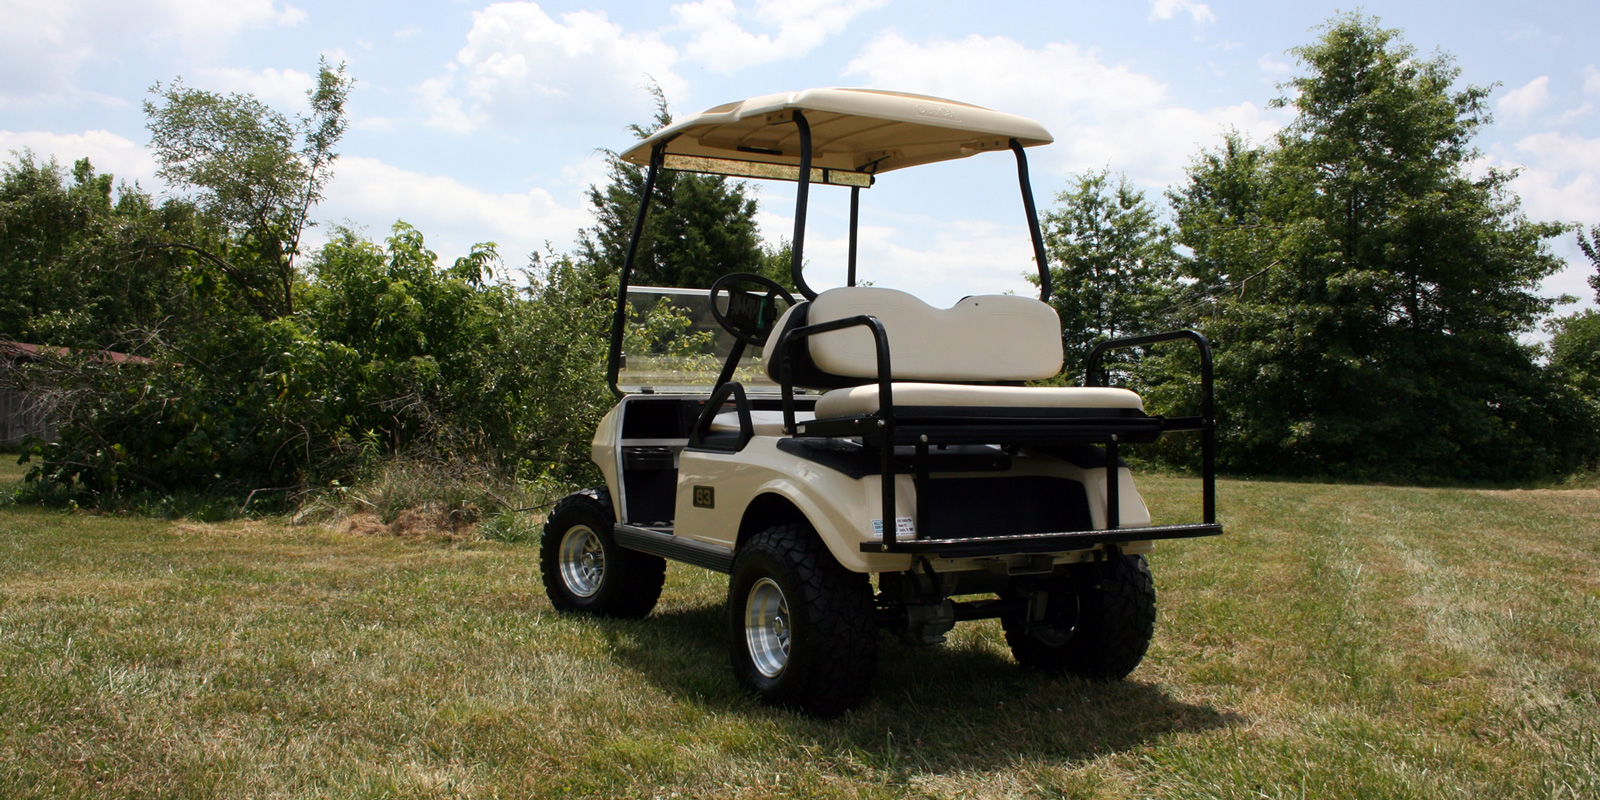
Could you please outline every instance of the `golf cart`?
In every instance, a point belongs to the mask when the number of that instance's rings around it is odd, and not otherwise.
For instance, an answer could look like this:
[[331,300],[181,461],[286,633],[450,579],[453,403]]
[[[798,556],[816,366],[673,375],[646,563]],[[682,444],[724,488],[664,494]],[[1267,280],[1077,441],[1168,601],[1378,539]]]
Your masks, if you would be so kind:
[[[619,617],[647,616],[661,593],[666,558],[729,574],[729,645],[735,676],[764,701],[826,717],[856,707],[870,691],[880,628],[917,644],[939,644],[957,621],[999,618],[1014,656],[1023,666],[1105,680],[1122,679],[1142,661],[1154,629],[1154,586],[1144,558],[1156,540],[1221,534],[1215,519],[1210,353],[1206,340],[1189,330],[1102,343],[1090,353],[1085,386],[1037,386],[1063,371],[1063,345],[1024,150],[1053,140],[1035,121],[948,100],[884,91],[818,88],[721,105],[663,128],[621,155],[648,170],[613,316],[607,375],[620,400],[599,424],[591,450],[607,486],[568,495],[551,512],[540,549],[545,587],[556,609]],[[972,295],[943,310],[892,287],[857,285],[855,259],[860,194],[882,173],[992,151],[1014,153],[1039,276],[1040,296]],[[792,292],[769,278],[736,270],[702,290],[630,286],[629,280],[655,181],[663,169],[795,182],[798,187],[792,243]],[[1154,525],[1118,450],[1177,430],[1199,431],[1203,438],[1202,524]],[[1173,419],[1147,415],[1137,393],[1105,385],[1097,366],[1111,350],[1176,340],[1198,346],[1203,373],[1200,415]],[[802,273],[809,192],[813,185],[850,189],[850,234],[845,286],[816,292]]]

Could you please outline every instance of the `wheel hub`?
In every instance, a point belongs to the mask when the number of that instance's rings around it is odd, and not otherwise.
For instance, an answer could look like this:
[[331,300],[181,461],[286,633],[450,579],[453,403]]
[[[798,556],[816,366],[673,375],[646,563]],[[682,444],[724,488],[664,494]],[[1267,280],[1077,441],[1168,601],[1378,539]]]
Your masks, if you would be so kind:
[[559,553],[559,567],[563,582],[574,595],[585,598],[593,596],[600,588],[604,577],[605,557],[602,543],[594,530],[585,525],[575,525],[567,531],[562,540]]
[[745,606],[745,627],[747,646],[753,666],[765,677],[774,678],[783,672],[789,659],[791,644],[791,620],[786,598],[777,583],[770,578],[763,577],[751,587]]

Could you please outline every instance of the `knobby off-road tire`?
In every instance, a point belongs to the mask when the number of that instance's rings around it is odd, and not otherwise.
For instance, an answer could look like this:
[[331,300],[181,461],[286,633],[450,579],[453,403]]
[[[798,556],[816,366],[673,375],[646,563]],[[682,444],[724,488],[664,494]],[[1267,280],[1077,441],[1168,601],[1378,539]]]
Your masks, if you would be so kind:
[[557,503],[548,519],[541,542],[541,565],[546,593],[557,611],[575,611],[615,618],[640,618],[649,614],[659,598],[664,582],[665,560],[659,557],[624,549],[616,544],[612,534],[614,516],[607,491],[603,489],[587,489],[568,496]]
[[1107,561],[1072,565],[1065,576],[1050,581],[1045,621],[1030,623],[1019,615],[1001,618],[1006,638],[1015,658],[1023,666],[1055,674],[1072,674],[1093,680],[1112,681],[1126,677],[1142,661],[1152,637],[1155,617],[1155,595],[1152,577],[1142,555],[1116,555]]
[[869,578],[841,567],[808,524],[776,525],[757,534],[741,547],[733,565],[729,591],[730,649],[734,672],[740,683],[768,704],[795,709],[819,718],[833,718],[859,705],[866,698],[876,667],[877,627]]

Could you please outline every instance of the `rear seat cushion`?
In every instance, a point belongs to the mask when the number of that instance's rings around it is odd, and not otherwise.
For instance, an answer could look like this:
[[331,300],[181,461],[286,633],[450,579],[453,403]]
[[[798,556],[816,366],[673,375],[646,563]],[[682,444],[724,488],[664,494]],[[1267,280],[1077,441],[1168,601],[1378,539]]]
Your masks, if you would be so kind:
[[[789,309],[774,330],[772,344],[793,321],[797,311],[806,305],[805,324],[816,324],[861,315],[875,316],[883,325],[890,345],[892,376],[897,380],[973,382],[1045,380],[1061,372],[1063,357],[1059,318],[1052,307],[1036,299],[1012,295],[967,296],[949,309],[937,309],[908,293],[881,287],[841,287],[822,292],[812,302]],[[873,379],[877,374],[876,348],[870,331],[860,327],[811,336],[809,357],[823,373],[858,380]],[[818,388],[840,385],[833,381]],[[768,357],[769,370],[775,360]]]
[[[1124,389],[1100,387],[1031,387],[958,385],[908,382],[892,386],[893,405],[898,409],[915,408],[947,408],[968,410],[988,408],[1053,410],[1076,409],[1119,412],[1126,411],[1143,413],[1142,401],[1138,394]],[[814,413],[819,420],[875,414],[880,408],[878,385],[870,384],[828,391],[818,399]]]

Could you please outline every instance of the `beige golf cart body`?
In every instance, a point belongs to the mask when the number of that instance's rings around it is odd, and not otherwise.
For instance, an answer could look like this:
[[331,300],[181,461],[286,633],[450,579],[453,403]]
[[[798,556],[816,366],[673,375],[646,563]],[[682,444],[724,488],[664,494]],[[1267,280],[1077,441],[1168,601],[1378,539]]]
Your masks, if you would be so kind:
[[[1122,677],[1143,656],[1155,607],[1142,557],[1158,540],[1215,535],[1209,348],[1197,333],[1178,332],[1103,343],[1091,353],[1083,386],[1061,384],[1063,348],[1024,151],[1053,139],[1036,121],[967,104],[913,94],[837,88],[768,95],[715,107],[660,129],[621,156],[648,170],[633,242],[620,276],[607,374],[619,400],[596,430],[591,453],[607,483],[558,508],[546,535],[546,583],[558,607],[622,616],[647,614],[655,596],[603,584],[612,566],[650,573],[659,593],[659,566],[627,551],[732,573],[731,603],[736,670],[766,700],[831,715],[858,703],[870,678],[838,666],[856,658],[803,626],[827,609],[790,609],[811,602],[778,562],[791,550],[863,577],[829,579],[854,594],[875,581],[873,623],[919,643],[936,644],[956,621],[1000,617],[1019,660],[1104,677]],[[907,167],[1006,151],[1014,153],[1041,296],[973,295],[943,309],[894,288],[858,285],[855,261],[860,196],[883,174]],[[708,290],[629,286],[632,264],[655,179],[663,169],[796,183],[791,279],[798,298],[768,278],[731,271]],[[1182,339],[1200,346],[1204,374],[1201,414],[1177,419],[1148,415],[1137,393],[1098,384],[1095,364],[1106,351]],[[1155,525],[1117,448],[1153,441],[1169,430],[1200,430],[1205,440],[1202,523]],[[815,292],[802,270],[810,188],[850,192],[850,244],[845,285]],[[1102,602],[1072,565],[1119,564],[1142,628],[1118,639],[1087,615]],[[704,353],[627,352],[625,345],[645,314],[680,317]],[[1062,654],[1075,629],[1081,642],[1111,642],[1122,653],[1104,664]],[[790,676],[814,659],[833,659],[835,673]],[[790,663],[791,631],[806,653]],[[1076,618],[1061,617],[1069,591]],[[752,543],[766,555],[744,557]],[[870,646],[851,633],[857,651]]]

